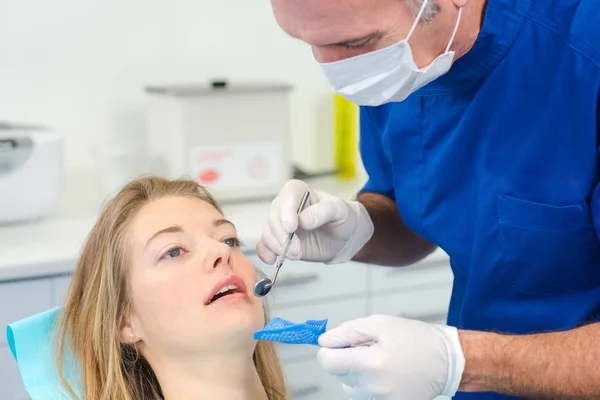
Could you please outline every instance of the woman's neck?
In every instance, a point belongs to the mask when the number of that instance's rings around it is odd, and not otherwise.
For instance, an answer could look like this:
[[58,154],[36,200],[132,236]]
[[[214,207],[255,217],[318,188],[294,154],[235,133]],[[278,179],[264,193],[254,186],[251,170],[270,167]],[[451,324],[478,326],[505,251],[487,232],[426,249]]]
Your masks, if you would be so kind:
[[209,358],[203,357],[199,360],[191,359],[161,362],[153,366],[161,386],[165,400],[182,400],[193,399],[197,400],[210,399],[253,400],[267,400],[267,396],[251,357],[246,355],[238,357],[230,355],[220,357],[214,356]]

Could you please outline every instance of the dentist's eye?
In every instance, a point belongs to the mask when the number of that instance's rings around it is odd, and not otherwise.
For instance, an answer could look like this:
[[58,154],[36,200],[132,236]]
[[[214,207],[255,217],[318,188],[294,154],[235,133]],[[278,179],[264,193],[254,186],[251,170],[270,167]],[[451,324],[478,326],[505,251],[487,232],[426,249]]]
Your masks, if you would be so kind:
[[365,44],[361,44],[363,43],[359,44],[345,44],[342,46],[346,49],[351,50],[359,50],[364,47],[365,47]]
[[228,238],[223,241],[226,245],[227,245],[231,247],[241,247],[243,244],[239,239],[235,238]]
[[180,256],[184,254],[184,250],[180,247],[175,247],[166,252],[162,258],[164,259],[169,258],[175,258]]

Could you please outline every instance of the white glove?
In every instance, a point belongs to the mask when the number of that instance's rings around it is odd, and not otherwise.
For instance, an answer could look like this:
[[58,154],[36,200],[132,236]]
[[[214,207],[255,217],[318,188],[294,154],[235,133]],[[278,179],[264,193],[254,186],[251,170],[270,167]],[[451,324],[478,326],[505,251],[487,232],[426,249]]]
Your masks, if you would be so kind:
[[[331,263],[339,263],[349,261],[366,244],[373,234],[374,228],[370,217],[364,206],[356,201],[347,201],[322,191],[310,189],[307,184],[299,180],[290,180],[284,186],[282,190],[273,201],[271,206],[268,223],[257,246],[257,252],[262,261],[268,264],[272,264],[276,261],[276,257],[282,253],[285,241],[292,232],[296,232],[289,249],[288,258],[294,260],[301,260]],[[310,190],[310,194],[307,204],[298,218],[297,211],[306,190]]]
[[[443,325],[434,325],[419,321],[392,316],[376,315],[347,322],[323,334],[319,339],[319,344],[323,347],[318,354],[318,361],[327,372],[337,377],[343,384],[344,391],[354,400],[369,399],[431,400],[438,396],[454,396],[460,383],[464,369],[465,361],[456,328]],[[370,341],[372,345],[364,345]]]

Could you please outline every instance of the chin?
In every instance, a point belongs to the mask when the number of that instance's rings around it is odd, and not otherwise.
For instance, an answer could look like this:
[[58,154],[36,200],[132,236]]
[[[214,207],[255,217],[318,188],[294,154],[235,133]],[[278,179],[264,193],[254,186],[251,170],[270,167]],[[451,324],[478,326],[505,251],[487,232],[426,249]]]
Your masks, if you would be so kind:
[[211,325],[218,328],[224,336],[230,337],[234,336],[247,337],[252,338],[254,332],[264,327],[264,312],[260,302],[254,301],[233,301],[216,305],[212,306],[208,306],[206,310],[213,314],[209,317],[211,321]]

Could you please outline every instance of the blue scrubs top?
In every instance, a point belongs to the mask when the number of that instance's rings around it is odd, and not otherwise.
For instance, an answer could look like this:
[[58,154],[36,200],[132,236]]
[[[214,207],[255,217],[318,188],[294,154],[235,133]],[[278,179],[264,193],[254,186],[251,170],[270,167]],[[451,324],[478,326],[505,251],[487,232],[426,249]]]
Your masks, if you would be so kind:
[[[449,72],[415,93],[403,102],[374,107],[361,107],[361,152],[369,180],[363,190],[379,193],[393,198],[404,221],[411,230],[445,250],[450,257],[454,280],[448,323],[459,328],[520,334],[571,329],[583,323],[600,320],[600,192],[599,180],[600,66],[600,9],[598,0],[489,0],[481,31],[471,51],[456,61]],[[491,394],[459,394],[456,399],[507,399],[512,398]]]

